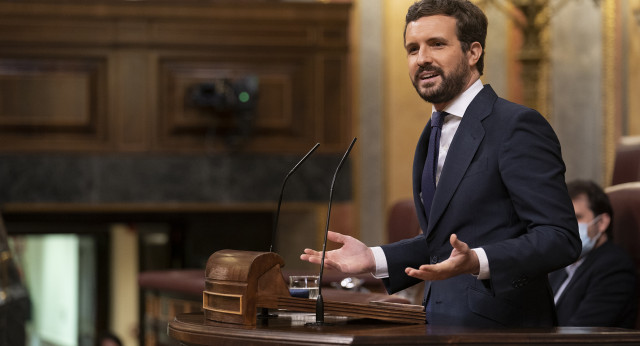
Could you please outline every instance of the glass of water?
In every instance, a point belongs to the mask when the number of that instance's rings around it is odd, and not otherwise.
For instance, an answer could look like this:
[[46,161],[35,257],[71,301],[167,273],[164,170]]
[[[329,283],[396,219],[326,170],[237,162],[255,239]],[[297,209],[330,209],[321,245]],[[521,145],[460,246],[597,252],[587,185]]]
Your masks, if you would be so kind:
[[319,291],[319,275],[302,275],[300,276],[290,276],[289,279],[290,282],[289,287],[290,294],[294,297],[306,298],[313,299],[317,299]]

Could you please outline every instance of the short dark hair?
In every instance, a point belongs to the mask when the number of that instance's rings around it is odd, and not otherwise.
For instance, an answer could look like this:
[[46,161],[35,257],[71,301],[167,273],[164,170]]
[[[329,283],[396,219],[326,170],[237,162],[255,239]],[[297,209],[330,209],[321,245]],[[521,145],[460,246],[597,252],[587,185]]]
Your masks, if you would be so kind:
[[465,0],[420,0],[412,5],[408,10],[406,17],[404,32],[404,38],[406,41],[406,30],[409,23],[417,20],[423,17],[437,15],[444,15],[452,17],[456,19],[457,37],[461,44],[462,52],[468,52],[473,42],[479,42],[483,50],[481,55],[476,65],[479,75],[483,74],[485,46],[488,22],[487,18],[481,9],[469,1]]
[[582,195],[586,195],[589,203],[589,208],[595,216],[605,213],[609,214],[611,221],[606,231],[607,236],[611,239],[613,238],[613,210],[608,196],[604,190],[595,182],[588,180],[583,180],[577,179],[568,183],[567,186],[570,198],[573,200]]

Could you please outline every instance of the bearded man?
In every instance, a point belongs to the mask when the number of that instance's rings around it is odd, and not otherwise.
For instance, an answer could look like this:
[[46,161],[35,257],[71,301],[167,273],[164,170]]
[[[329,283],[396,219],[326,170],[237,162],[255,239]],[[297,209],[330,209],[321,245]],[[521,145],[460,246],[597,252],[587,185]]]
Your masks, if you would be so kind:
[[[548,122],[536,111],[498,97],[489,85],[483,85],[481,80],[487,24],[487,18],[477,6],[465,0],[422,0],[411,6],[407,12],[404,39],[410,78],[419,96],[432,104],[433,112],[417,144],[413,169],[413,194],[418,217],[423,233],[416,237],[391,244],[370,248],[355,238],[332,232],[328,236],[329,240],[343,244],[340,248],[326,253],[325,264],[346,273],[371,273],[383,279],[390,294],[426,280],[424,302],[428,324],[482,327],[545,327],[557,325],[553,296],[547,277],[548,273],[574,262],[580,254],[581,246],[576,220],[565,182],[565,168],[558,139]],[[322,253],[306,248],[300,259],[320,264]]]

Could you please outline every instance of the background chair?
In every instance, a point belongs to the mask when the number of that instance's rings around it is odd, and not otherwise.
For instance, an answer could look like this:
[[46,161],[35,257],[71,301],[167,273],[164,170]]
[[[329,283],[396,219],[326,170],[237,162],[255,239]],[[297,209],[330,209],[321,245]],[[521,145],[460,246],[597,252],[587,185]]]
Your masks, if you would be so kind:
[[[613,241],[627,251],[635,264],[638,277],[640,279],[640,181],[611,186],[605,189],[610,199],[612,206],[614,215],[613,219]],[[640,280],[639,280],[637,292],[638,296],[639,312],[640,310]],[[640,317],[636,322],[636,329],[640,329]]]
[[415,206],[413,199],[404,199],[398,201],[392,205],[389,212],[387,226],[387,239],[389,243],[398,241],[404,239],[411,238],[421,233],[421,231],[417,217]]
[[[421,233],[422,231],[419,224],[413,199],[408,198],[397,201],[393,204],[389,211],[387,225],[387,239],[389,243],[399,241],[403,239],[412,238]],[[402,297],[408,300],[413,304],[422,304],[424,289],[424,282],[420,283],[394,294],[396,296]]]
[[616,149],[616,153],[612,177],[612,185],[616,185],[629,182],[640,181],[640,136],[628,136],[621,139],[619,144]]

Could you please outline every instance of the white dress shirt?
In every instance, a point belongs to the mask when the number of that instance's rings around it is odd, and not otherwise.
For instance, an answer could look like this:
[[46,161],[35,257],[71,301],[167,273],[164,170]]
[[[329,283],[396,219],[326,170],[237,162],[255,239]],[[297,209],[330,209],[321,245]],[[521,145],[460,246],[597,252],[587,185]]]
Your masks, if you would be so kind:
[[[453,100],[444,110],[447,114],[445,118],[441,132],[439,152],[436,174],[436,185],[438,184],[441,172],[451,143],[466,110],[471,102],[482,89],[483,85],[480,78],[467,89]],[[377,278],[385,278],[389,277],[386,257],[381,247],[371,247],[375,259],[376,267],[375,273],[371,273]],[[480,271],[476,278],[480,279],[488,279],[490,275],[488,259],[485,252],[482,248],[475,248],[471,250],[476,252],[480,263]],[[436,111],[432,106],[432,113]]]
[[554,301],[556,304],[563,293],[568,284],[571,280],[573,276],[578,268],[584,261],[586,257],[582,257],[576,262],[564,268],[567,274],[566,278],[563,282],[554,296]]

